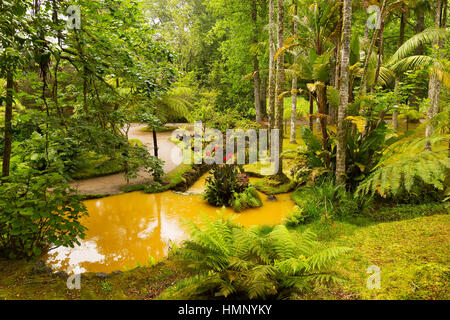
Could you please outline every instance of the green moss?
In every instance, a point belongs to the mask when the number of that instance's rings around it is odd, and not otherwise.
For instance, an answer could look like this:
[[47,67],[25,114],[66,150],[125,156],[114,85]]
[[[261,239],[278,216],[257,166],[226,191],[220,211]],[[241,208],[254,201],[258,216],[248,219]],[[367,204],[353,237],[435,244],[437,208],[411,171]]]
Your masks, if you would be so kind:
[[288,180],[285,181],[287,182],[280,182],[276,180],[272,179],[272,177],[266,177],[261,179],[255,180],[252,183],[256,188],[259,191],[267,195],[274,195],[288,193],[292,191],[296,186],[297,185],[294,181]]
[[[450,219],[449,215],[436,215],[408,220],[374,224],[364,227],[360,227],[344,222],[336,222],[327,228],[319,223],[315,223],[312,229],[320,234],[321,246],[326,247],[333,245],[346,246],[353,248],[353,252],[339,259],[335,269],[348,280],[340,285],[317,289],[313,298],[328,299],[420,299],[427,297],[433,297],[441,299],[449,299],[448,290],[444,290],[443,279],[448,276],[445,272],[448,266]],[[381,270],[381,288],[373,290],[367,288],[367,280],[370,275],[366,271],[370,265],[377,265]],[[430,271],[431,275],[426,277],[418,276],[418,271],[432,262],[438,271]],[[419,278],[427,284],[422,286],[421,291],[417,289]],[[435,287],[432,278],[437,279],[438,283]]]
[[120,161],[116,159],[112,159],[106,156],[101,156],[93,154],[85,156],[81,162],[76,170],[76,172],[72,174],[72,178],[77,180],[86,179],[109,175],[118,173],[123,172],[123,165]]
[[[160,133],[161,132],[170,132],[175,130],[179,128],[178,127],[172,126],[166,126],[168,125],[156,128],[156,132]],[[146,127],[139,130],[142,132],[153,132],[153,128],[151,127]]]

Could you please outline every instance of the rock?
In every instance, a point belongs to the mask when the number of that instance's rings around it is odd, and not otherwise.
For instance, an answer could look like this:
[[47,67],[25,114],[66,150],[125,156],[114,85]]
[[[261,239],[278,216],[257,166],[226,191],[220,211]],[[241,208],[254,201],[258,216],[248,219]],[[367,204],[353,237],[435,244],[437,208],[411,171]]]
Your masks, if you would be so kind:
[[112,275],[121,275],[124,273],[121,271],[114,271],[113,270]]
[[109,277],[109,275],[103,272],[98,272],[100,273],[96,273],[95,276],[96,277],[100,279],[105,279]]
[[267,201],[277,201],[277,199],[275,195],[270,195],[267,197]]
[[63,271],[59,271],[55,273],[55,277],[56,276],[60,278],[67,278],[69,277],[67,273]]
[[37,262],[33,268],[33,273],[36,274],[50,274],[53,272],[52,268],[49,267],[44,264],[46,263],[42,260],[41,260]]

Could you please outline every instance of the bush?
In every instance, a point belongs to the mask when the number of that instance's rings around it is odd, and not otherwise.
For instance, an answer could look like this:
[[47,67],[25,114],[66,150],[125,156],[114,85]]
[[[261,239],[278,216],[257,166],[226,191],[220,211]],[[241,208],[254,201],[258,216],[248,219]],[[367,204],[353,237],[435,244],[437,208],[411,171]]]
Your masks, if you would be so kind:
[[351,249],[340,247],[332,247],[318,252],[315,237],[309,230],[302,234],[289,232],[285,226],[281,225],[263,230],[257,226],[253,226],[247,229],[235,225],[230,218],[226,219],[221,216],[216,220],[210,220],[205,216],[201,224],[205,228],[201,229],[193,223],[189,222],[192,230],[191,240],[185,241],[183,246],[173,253],[175,259],[181,268],[194,272],[194,276],[184,280],[169,288],[163,293],[162,298],[171,299],[193,299],[222,297],[236,299],[257,299],[290,298],[294,294],[308,292],[314,285],[335,282],[340,280],[330,269],[337,256]]
[[254,187],[249,187],[240,193],[236,193],[233,195],[232,204],[233,209],[237,212],[241,212],[246,209],[248,208],[252,208],[261,207],[263,204],[259,196],[259,195]]
[[354,198],[352,194],[346,191],[344,187],[340,186],[336,187],[331,180],[325,180],[319,185],[315,185],[301,188],[294,192],[292,197],[299,209],[291,214],[286,221],[291,226],[310,222],[321,219],[336,219],[340,220],[361,215],[371,205],[372,199]]
[[219,207],[225,206],[228,207],[232,207],[236,212],[240,212],[244,209],[258,207],[262,206],[262,202],[255,188],[249,186],[249,178],[244,174],[239,173],[238,167],[235,165],[230,165],[224,164],[222,165],[215,165],[212,171],[212,176],[206,179],[207,184],[205,192],[203,196],[211,205]]
[[86,208],[79,197],[71,193],[61,176],[57,173],[50,173],[39,176],[37,172],[28,170],[20,175],[10,176],[10,181],[0,184],[0,246],[2,254],[8,258],[32,258],[40,255],[51,246],[73,246],[79,243],[77,238],[83,238],[86,229],[80,224],[80,219],[87,214]]

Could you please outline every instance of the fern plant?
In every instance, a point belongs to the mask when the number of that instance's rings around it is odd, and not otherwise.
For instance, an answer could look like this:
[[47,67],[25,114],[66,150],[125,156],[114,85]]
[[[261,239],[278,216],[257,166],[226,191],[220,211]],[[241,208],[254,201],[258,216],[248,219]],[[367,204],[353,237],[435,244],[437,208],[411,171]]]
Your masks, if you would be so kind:
[[[448,123],[448,113],[444,112],[435,117],[432,121],[436,122],[436,132],[429,138],[424,138],[419,136],[428,122],[419,126],[414,134],[407,136],[388,147],[384,152],[379,162],[369,177],[362,182],[357,189],[356,194],[359,195],[373,194],[377,193],[384,198],[390,195],[396,196],[405,191],[410,193],[417,185],[430,187],[439,190],[444,190],[446,175],[450,167],[450,159],[448,156],[448,142],[450,138],[447,125],[443,125],[443,123]],[[431,150],[427,150],[426,146],[431,144],[436,147]]]
[[233,223],[233,218],[225,218],[221,213],[218,219],[212,220],[204,217],[202,223],[202,229],[193,223],[189,222],[192,232],[190,240],[184,242],[183,247],[174,252],[174,257],[182,267],[194,272],[194,276],[184,280],[169,288],[162,294],[161,298],[176,299],[223,298],[272,299],[290,298],[294,294],[304,292],[311,289],[313,285],[342,281],[339,277],[329,270],[336,258],[351,249],[342,247],[333,247],[322,250],[317,249],[318,245],[312,232],[307,231],[302,234],[289,231],[284,225],[278,225],[269,231],[262,232],[258,226],[253,226],[247,229],[241,227]]

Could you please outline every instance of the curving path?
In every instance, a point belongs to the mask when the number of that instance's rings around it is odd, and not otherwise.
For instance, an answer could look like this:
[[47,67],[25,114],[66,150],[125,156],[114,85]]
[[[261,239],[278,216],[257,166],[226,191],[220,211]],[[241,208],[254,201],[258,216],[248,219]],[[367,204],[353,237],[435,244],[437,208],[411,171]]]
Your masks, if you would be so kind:
[[[122,188],[126,186],[127,182],[122,173],[105,176],[75,181],[70,184],[72,188],[76,188],[79,194],[116,194],[120,193]],[[165,162],[164,167],[164,172],[169,172],[177,167],[177,164],[172,161],[171,156],[172,152],[175,152],[174,149],[179,150],[179,148],[169,140],[173,132],[163,132],[157,133],[159,152],[159,158]],[[132,124],[129,133],[129,139],[139,139],[150,152],[153,156],[153,137],[151,132],[139,131],[147,126],[143,124]],[[139,173],[139,177],[130,181],[131,186],[132,185],[140,184],[151,181],[152,178],[150,174],[143,171]]]

